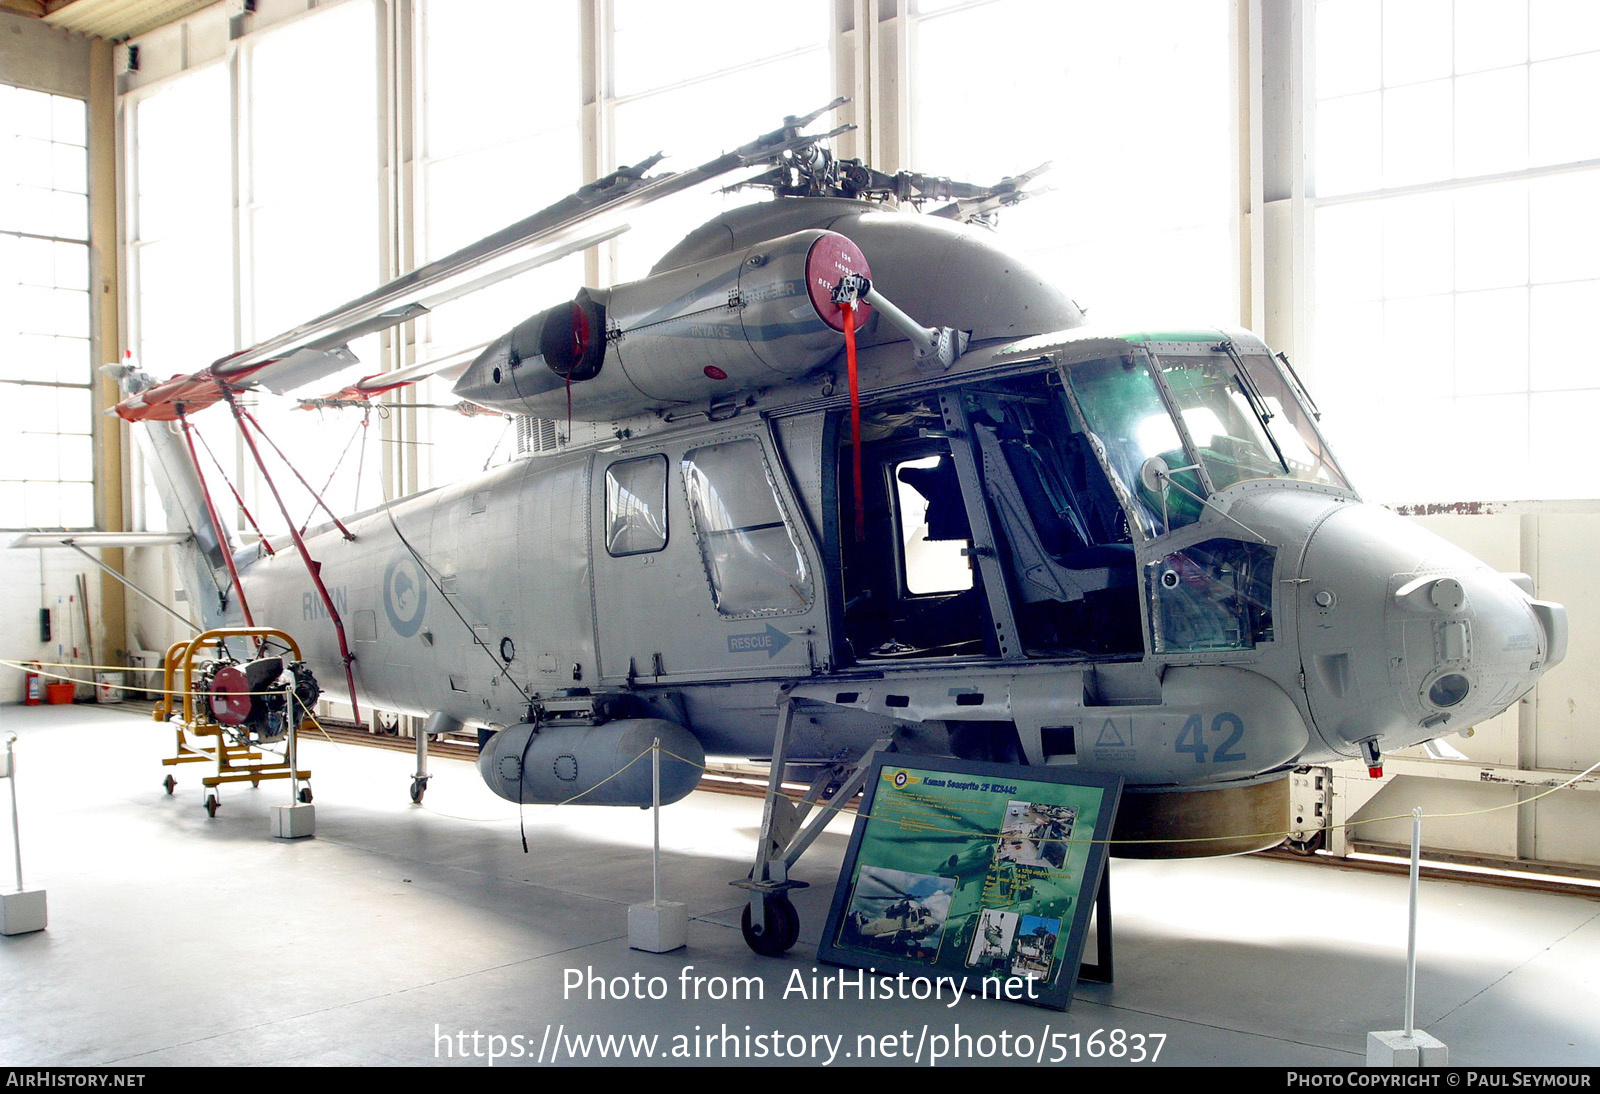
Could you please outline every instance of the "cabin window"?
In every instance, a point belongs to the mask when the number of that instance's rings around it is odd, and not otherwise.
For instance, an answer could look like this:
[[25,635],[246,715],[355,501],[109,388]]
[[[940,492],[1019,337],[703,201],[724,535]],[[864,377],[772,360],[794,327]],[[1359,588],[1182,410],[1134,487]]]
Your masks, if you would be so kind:
[[894,467],[898,515],[906,592],[914,596],[967,590],[973,588],[973,572],[966,550],[970,543],[970,533],[955,467],[949,453],[900,461]]
[[668,462],[663,454],[617,462],[606,471],[606,523],[605,540],[608,553],[616,557],[660,551],[667,543],[666,484]]
[[777,491],[758,441],[747,439],[696,448],[685,453],[682,466],[686,494],[716,607],[723,616],[743,616],[793,613],[808,610],[812,602],[812,580],[793,531],[786,520]]

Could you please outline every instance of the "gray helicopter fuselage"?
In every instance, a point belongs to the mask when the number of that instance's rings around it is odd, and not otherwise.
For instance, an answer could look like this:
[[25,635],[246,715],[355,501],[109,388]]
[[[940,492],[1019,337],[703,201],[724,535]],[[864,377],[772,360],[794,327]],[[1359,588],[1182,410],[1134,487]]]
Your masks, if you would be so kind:
[[[349,640],[359,700],[367,706],[498,729],[528,725],[537,708],[583,696],[633,718],[683,726],[711,756],[768,758],[782,701],[800,704],[789,728],[789,763],[845,762],[886,736],[903,749],[1121,773],[1132,787],[1202,787],[1244,782],[1300,765],[1415,744],[1503,711],[1565,653],[1565,613],[1430,534],[1358,499],[1315,433],[1298,384],[1246,331],[1091,332],[1072,302],[979,231],[837,199],[785,199],[728,214],[687,237],[646,281],[591,295],[612,330],[598,376],[568,380],[543,367],[526,332],[493,345],[457,385],[466,398],[559,420],[566,400],[606,424],[601,440],[515,461],[481,477],[393,503],[307,538]],[[694,355],[693,336],[738,356],[733,317],[764,244],[820,229],[847,237],[870,263],[872,286],[920,322],[965,332],[971,343],[953,366],[921,363],[883,315],[867,315],[859,332],[862,433],[851,428],[842,338],[784,366],[724,389]],[[298,557],[244,558],[243,583],[257,620],[294,632],[327,692],[340,693],[345,672],[332,624]],[[735,301],[728,314],[688,306],[701,297]],[[851,460],[865,456],[865,487],[857,495]],[[1134,436],[1154,419],[1161,439]],[[1212,420],[1236,412],[1249,427]]]

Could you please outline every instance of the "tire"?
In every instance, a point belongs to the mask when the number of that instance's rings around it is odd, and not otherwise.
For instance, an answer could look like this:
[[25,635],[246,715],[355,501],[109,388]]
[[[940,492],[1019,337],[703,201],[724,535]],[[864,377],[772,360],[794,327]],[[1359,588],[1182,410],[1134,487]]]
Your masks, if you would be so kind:
[[1308,839],[1298,840],[1286,837],[1283,846],[1292,853],[1303,856],[1310,857],[1325,846],[1326,840],[1326,830],[1318,829]]
[[759,955],[772,957],[780,955],[792,948],[798,939],[799,925],[798,914],[791,901],[785,896],[773,896],[764,898],[765,929],[758,931],[752,922],[750,907],[746,904],[741,920],[741,930],[748,947]]

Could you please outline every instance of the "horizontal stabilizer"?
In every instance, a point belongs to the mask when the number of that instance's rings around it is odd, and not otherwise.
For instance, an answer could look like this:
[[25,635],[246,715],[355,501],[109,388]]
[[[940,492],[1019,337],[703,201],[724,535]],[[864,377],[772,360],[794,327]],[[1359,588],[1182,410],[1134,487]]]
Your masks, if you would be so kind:
[[63,547],[102,548],[130,548],[178,545],[192,538],[189,532],[27,532],[19,535],[8,546],[12,548],[54,548]]

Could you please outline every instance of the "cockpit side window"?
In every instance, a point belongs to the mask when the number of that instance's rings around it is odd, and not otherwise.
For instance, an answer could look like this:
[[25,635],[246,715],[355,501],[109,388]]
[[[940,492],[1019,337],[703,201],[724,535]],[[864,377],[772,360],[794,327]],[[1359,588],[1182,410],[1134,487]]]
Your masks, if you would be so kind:
[[1213,538],[1146,564],[1153,651],[1159,653],[1245,650],[1274,639],[1272,602],[1275,549],[1271,545]]

